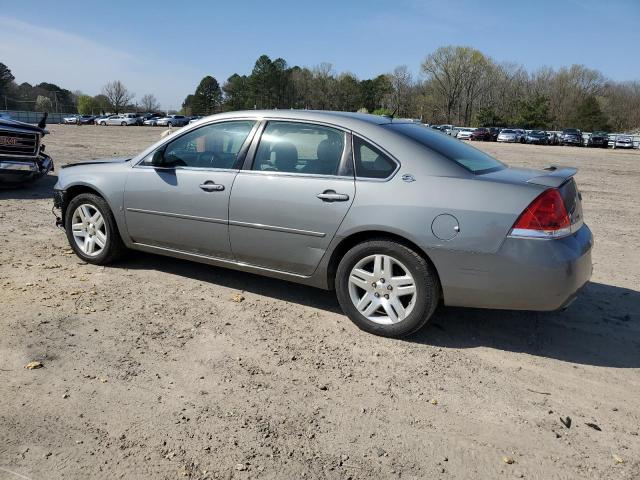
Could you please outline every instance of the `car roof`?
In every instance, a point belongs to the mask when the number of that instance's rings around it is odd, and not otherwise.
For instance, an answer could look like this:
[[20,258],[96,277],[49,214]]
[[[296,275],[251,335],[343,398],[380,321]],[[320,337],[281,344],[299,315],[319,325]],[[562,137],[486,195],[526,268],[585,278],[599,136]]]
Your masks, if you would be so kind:
[[349,112],[308,110],[246,110],[217,114],[206,118],[210,120],[214,118],[224,119],[243,118],[267,118],[272,119],[295,120],[313,121],[337,124],[346,128],[356,128],[368,125],[383,125],[393,123],[416,123],[409,120],[403,119],[392,119],[391,117],[360,113]]

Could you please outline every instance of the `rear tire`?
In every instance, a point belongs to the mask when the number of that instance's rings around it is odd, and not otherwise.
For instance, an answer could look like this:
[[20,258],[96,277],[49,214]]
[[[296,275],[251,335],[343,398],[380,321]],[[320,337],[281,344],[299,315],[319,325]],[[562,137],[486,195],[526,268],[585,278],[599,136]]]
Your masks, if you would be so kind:
[[373,334],[388,337],[402,337],[412,334],[424,326],[434,313],[440,298],[440,287],[436,272],[432,265],[413,249],[400,243],[382,239],[375,239],[358,244],[349,250],[342,258],[338,266],[335,279],[336,293],[340,305],[347,316],[361,329]]
[[[126,250],[119,233],[115,219],[106,201],[98,195],[87,193],[83,193],[73,198],[67,206],[65,214],[65,229],[69,244],[78,257],[87,262],[98,265],[105,265],[114,261],[121,256]],[[95,243],[91,248],[86,248],[87,244],[83,241],[89,234]]]

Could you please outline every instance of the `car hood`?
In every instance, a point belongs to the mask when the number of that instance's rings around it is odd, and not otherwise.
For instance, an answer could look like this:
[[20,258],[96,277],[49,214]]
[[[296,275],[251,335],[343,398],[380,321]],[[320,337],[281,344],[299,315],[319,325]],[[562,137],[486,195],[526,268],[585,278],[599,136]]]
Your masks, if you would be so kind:
[[61,168],[67,168],[77,166],[91,165],[98,164],[119,164],[127,162],[132,159],[126,157],[114,157],[112,158],[98,159],[79,162],[71,163],[61,166]]
[[31,124],[10,119],[0,119],[0,127],[6,127],[16,129],[31,131],[42,134],[46,134],[46,131],[36,125]]

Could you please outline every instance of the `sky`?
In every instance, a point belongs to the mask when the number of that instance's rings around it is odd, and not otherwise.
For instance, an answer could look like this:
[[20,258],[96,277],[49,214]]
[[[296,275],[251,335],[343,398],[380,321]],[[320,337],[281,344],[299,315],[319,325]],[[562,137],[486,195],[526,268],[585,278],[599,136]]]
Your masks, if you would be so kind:
[[119,79],[139,98],[146,93],[154,93],[164,109],[180,108],[183,98],[194,91],[202,76],[213,75],[222,84],[232,73],[249,74],[260,54],[283,58],[291,65],[312,67],[323,62],[331,63],[336,73],[348,71],[363,79],[392,71],[397,65],[406,65],[417,78],[420,74],[420,64],[430,52],[444,45],[461,45],[474,47],[499,62],[516,62],[531,70],[544,66],[559,67],[576,63],[600,70],[608,78],[619,81],[640,79],[640,60],[637,55],[640,44],[640,0],[531,0],[527,1],[407,0],[288,0],[256,1],[152,0],[92,2],[73,0],[55,2],[0,0],[0,61],[11,69],[18,83],[27,82],[35,84],[45,81],[95,96],[108,81]]

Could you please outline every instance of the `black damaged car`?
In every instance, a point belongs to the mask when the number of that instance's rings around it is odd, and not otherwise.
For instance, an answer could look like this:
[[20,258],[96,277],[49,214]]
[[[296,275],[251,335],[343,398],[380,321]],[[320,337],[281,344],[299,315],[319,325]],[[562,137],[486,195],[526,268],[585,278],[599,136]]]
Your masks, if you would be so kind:
[[0,117],[0,185],[11,184],[18,184],[33,181],[48,174],[54,168],[52,158],[45,153],[45,147],[41,140],[48,132],[45,127],[47,115],[45,114],[38,125],[34,125]]
[[564,146],[569,145],[580,146],[584,146],[583,136],[582,132],[578,129],[570,129],[572,128],[563,130],[560,136],[559,143]]
[[587,147],[593,147],[608,148],[609,136],[607,132],[599,131],[594,131],[589,137],[587,141]]

